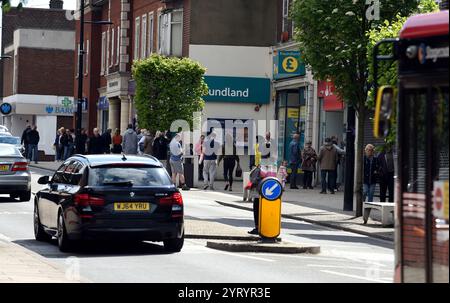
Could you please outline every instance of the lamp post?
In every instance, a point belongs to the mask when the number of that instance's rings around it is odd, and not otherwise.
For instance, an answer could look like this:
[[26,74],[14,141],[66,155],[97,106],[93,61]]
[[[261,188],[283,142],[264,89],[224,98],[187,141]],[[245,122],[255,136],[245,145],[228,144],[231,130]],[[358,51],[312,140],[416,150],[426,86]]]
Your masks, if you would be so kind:
[[80,0],[80,9],[79,7],[80,15],[80,31],[79,42],[78,65],[78,91],[77,102],[76,125],[76,134],[75,145],[78,153],[80,150],[80,143],[82,123],[82,115],[83,93],[83,79],[84,81],[83,72],[84,68],[83,64],[84,62],[83,57],[85,52],[84,49],[84,24],[88,23],[90,24],[103,25],[114,24],[109,21],[85,21],[84,18],[85,4],[85,0]]

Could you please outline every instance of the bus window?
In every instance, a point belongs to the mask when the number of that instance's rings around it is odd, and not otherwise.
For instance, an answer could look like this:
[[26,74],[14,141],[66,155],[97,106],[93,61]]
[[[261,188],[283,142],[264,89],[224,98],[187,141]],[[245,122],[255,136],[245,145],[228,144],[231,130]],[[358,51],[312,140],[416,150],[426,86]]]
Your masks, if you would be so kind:
[[[433,104],[433,115],[435,119],[433,121],[433,140],[434,144],[433,149],[433,163],[432,172],[433,184],[436,186],[441,185],[446,182],[448,189],[443,191],[444,199],[448,200],[449,162],[449,94],[448,87],[434,87],[432,96]],[[433,282],[449,283],[449,256],[448,251],[449,247],[448,210],[447,217],[433,218],[432,239],[432,257],[433,267],[432,271],[433,277]],[[436,192],[434,187],[433,192]]]
[[402,247],[404,278],[404,282],[426,282],[426,258],[425,254],[426,242],[426,228],[425,221],[426,207],[425,186],[426,164],[425,160],[426,142],[426,115],[427,93],[426,89],[406,89],[404,97],[405,118],[404,131],[406,142],[405,154],[406,158],[404,170],[405,180],[403,192],[402,235]]

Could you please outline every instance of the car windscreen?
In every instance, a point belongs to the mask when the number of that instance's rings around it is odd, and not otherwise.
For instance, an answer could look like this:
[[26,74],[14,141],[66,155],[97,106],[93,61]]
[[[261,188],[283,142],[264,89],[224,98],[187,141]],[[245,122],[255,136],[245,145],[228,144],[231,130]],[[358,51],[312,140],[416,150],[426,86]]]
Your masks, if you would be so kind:
[[20,152],[19,151],[15,146],[11,145],[4,144],[0,144],[0,157],[5,156],[21,156]]
[[94,167],[89,169],[88,186],[166,186],[170,186],[172,183],[170,178],[164,168],[148,166],[109,166],[105,167]]
[[0,137],[0,143],[16,145],[19,145],[21,140],[17,137],[1,136]]

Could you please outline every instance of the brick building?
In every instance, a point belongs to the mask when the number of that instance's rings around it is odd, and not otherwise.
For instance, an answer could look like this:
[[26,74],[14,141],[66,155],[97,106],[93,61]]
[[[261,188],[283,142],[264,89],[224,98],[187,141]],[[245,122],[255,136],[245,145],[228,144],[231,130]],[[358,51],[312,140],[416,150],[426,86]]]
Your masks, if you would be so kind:
[[2,17],[2,54],[12,57],[9,59],[1,60],[1,73],[0,89],[3,101],[12,105],[13,110],[11,115],[0,117],[0,122],[8,127],[13,135],[20,136],[28,123],[37,125],[41,139],[38,148],[42,157],[49,158],[54,155],[53,144],[57,128],[62,126],[72,128],[73,124],[73,87],[75,39],[75,22],[68,19],[66,11],[62,9],[63,2],[58,0],[51,0],[49,9],[24,8],[20,11],[14,8]]
[[[101,25],[85,24],[85,55],[84,95],[89,101],[88,111],[83,119],[84,126],[91,131],[93,127],[119,129],[123,132],[128,124],[136,121],[133,99],[135,87],[131,74],[132,61],[149,57],[152,53],[159,53],[164,55],[189,57],[198,61],[207,68],[206,81],[210,87],[210,95],[205,97],[206,106],[203,112],[203,121],[215,119],[222,123],[226,120],[263,121],[263,128],[268,127],[268,121],[274,118],[274,103],[271,92],[272,64],[271,47],[277,40],[276,2],[271,0],[120,0],[114,1],[96,0],[86,5],[85,20],[110,20],[113,25]],[[252,97],[235,98],[214,93],[240,87],[244,91],[248,89]],[[79,28],[77,24],[77,42]]]

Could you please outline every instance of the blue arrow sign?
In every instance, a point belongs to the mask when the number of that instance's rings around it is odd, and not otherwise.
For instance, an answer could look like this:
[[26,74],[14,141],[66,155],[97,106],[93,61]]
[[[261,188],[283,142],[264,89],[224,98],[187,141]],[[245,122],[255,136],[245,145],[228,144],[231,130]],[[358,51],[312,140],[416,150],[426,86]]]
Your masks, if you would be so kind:
[[261,194],[265,199],[270,200],[276,200],[281,197],[282,191],[282,186],[278,179],[272,178],[268,178],[270,179],[263,180],[263,182],[261,188]]

